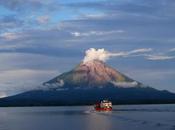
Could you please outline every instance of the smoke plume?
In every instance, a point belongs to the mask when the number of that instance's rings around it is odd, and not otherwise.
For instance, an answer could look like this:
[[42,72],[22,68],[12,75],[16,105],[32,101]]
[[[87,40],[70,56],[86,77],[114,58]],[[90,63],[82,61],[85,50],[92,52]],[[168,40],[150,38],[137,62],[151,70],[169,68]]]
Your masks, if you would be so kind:
[[84,63],[90,61],[95,60],[99,60],[104,62],[110,58],[113,57],[126,57],[130,56],[134,54],[148,52],[153,50],[150,48],[146,48],[136,49],[131,51],[125,52],[117,52],[115,53],[107,51],[103,48],[101,49],[89,48],[91,49],[86,50],[84,59],[83,60]]
[[83,61],[84,63],[89,61],[96,60],[106,61],[110,56],[109,57],[109,52],[103,49],[99,49],[91,48],[87,50],[86,49],[84,60]]

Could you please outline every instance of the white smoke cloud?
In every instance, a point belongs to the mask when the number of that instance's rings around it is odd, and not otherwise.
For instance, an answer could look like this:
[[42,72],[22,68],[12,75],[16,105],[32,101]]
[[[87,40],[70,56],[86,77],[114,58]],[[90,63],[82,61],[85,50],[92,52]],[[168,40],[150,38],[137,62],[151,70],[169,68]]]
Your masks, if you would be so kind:
[[87,50],[86,49],[84,60],[83,61],[84,63],[89,61],[96,60],[106,61],[110,56],[110,53],[107,51],[103,49],[99,49],[91,48]]
[[89,48],[91,49],[86,50],[84,59],[83,60],[84,63],[90,61],[95,60],[99,60],[104,62],[110,58],[111,57],[127,57],[131,55],[139,53],[143,53],[152,51],[152,49],[150,48],[146,48],[136,49],[131,51],[125,52],[117,52],[115,53],[107,51],[103,48],[101,49]]

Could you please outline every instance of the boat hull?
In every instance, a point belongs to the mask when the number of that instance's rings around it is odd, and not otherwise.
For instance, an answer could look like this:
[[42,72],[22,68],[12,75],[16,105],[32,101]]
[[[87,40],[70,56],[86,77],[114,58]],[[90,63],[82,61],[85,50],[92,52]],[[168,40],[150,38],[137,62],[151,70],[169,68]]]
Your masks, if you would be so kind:
[[112,111],[112,108],[95,108],[96,111]]

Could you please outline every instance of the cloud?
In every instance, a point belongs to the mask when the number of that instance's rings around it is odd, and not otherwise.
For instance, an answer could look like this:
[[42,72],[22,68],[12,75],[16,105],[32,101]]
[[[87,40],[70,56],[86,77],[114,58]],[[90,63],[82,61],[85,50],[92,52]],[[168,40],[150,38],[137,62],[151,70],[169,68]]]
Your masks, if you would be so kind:
[[105,62],[107,60],[113,57],[129,57],[142,56],[146,58],[148,60],[156,61],[161,60],[167,60],[174,59],[175,57],[175,56],[161,55],[146,54],[149,52],[152,52],[152,48],[144,48],[136,49],[129,51],[113,52],[106,51],[106,50],[102,48],[103,49],[99,49],[91,48],[87,50],[86,50],[84,59],[83,60],[84,63],[89,61],[96,60],[100,60]]
[[[45,83],[39,87],[42,89],[59,89],[64,86],[64,80],[60,79],[58,79],[56,83]],[[64,89],[64,88],[63,87],[63,89]]]
[[104,50],[105,49],[98,49],[96,50],[95,48],[91,48],[87,50],[86,50],[84,59],[83,60],[84,63],[90,61],[95,60],[106,61],[108,58],[109,60],[110,54],[109,52]]
[[[91,48],[105,48],[105,51],[110,49],[111,57],[123,57],[111,62],[116,67],[124,70],[129,66],[136,66],[133,71],[135,71],[139,68],[146,69],[143,67],[158,68],[168,68],[174,64],[174,60],[162,60],[161,64],[159,64],[158,59],[154,56],[162,56],[168,56],[168,59],[174,55],[173,52],[167,52],[167,49],[174,48],[174,36],[175,32],[174,28],[175,18],[175,10],[174,5],[175,1],[171,0],[163,1],[165,0],[151,0],[143,1],[145,0],[137,1],[132,0],[126,1],[91,1],[92,2],[84,1],[80,2],[76,1],[69,1],[39,0],[28,0],[24,1],[20,0],[0,0],[0,4],[5,11],[0,11],[0,33],[2,34],[0,37],[0,70],[34,69],[46,69],[51,68],[55,70],[55,71],[60,70],[64,71],[67,70],[79,62],[82,58],[84,50]],[[49,16],[49,20],[47,24],[47,17],[43,22],[45,24],[39,25],[37,19],[41,16]],[[160,87],[162,82],[169,83],[170,78],[165,78],[165,80],[161,80]],[[154,62],[149,62],[149,58],[154,59]],[[60,8],[60,3],[65,3],[61,5],[64,8]],[[150,48],[155,50],[153,53]],[[4,52],[9,54],[5,56]],[[126,56],[127,60],[123,60]],[[74,4],[68,4],[72,2]],[[31,56],[25,56],[27,55],[33,55]],[[155,55],[153,56],[149,56],[148,55]],[[15,86],[15,81],[13,85]]]
[[173,52],[175,51],[175,48],[173,48],[168,51]]
[[136,87],[138,84],[139,83],[135,81],[131,82],[114,82],[114,81],[111,83],[118,87],[127,87],[125,88],[130,87]]
[[47,24],[49,21],[49,16],[45,15],[46,16],[39,16],[37,19],[38,23],[43,24]]
[[152,48],[139,48],[141,49],[136,49],[129,52],[129,54],[141,53],[148,52],[152,51]]
[[[0,63],[4,63],[0,65],[0,92],[4,92],[8,95],[14,94],[18,92],[21,92],[34,89],[39,85],[47,81],[63,72],[67,71],[73,67],[71,66],[79,63],[75,57],[69,57],[65,58],[61,56],[61,57],[52,56],[36,54],[26,53],[14,53],[16,52],[10,53],[2,53],[1,51],[0,56]],[[64,82],[60,81],[60,85]]]
[[20,37],[20,36],[15,33],[6,32],[8,33],[4,33],[0,35],[0,37],[5,39],[6,40],[14,40]]
[[36,10],[38,10],[42,8],[42,7],[46,7],[46,5],[48,5],[50,3],[49,0],[43,0],[45,1],[41,0],[24,0],[26,1],[20,0],[11,0],[9,1],[3,0],[0,1],[1,6],[5,6],[3,7],[7,8],[11,10],[18,11],[23,11],[23,12],[27,10],[31,9],[31,11],[38,9]]
[[1,71],[0,80],[1,91],[3,90],[1,89],[10,90],[8,89],[15,91],[22,91],[29,90],[37,88],[37,86],[43,82],[44,82],[44,78],[46,81],[49,77],[50,74],[50,76],[55,75],[56,72],[52,70],[45,70],[27,69],[15,69],[17,70],[12,69],[14,70],[9,70]]
[[99,19],[105,17],[107,15],[104,13],[96,13],[92,14],[85,14],[80,17],[82,18],[84,18],[89,19],[87,18],[92,19]]
[[18,29],[21,27],[23,27],[24,23],[24,21],[17,17],[19,16],[15,15],[4,15],[6,16],[1,16],[0,19],[0,32],[12,30],[19,28]]
[[7,96],[5,92],[1,92],[0,90],[0,98],[6,97]]
[[152,51],[152,49],[150,48],[144,48],[136,49],[131,51],[125,52],[118,52],[116,53],[107,51],[104,49],[103,48],[101,49],[89,48],[91,49],[86,50],[84,59],[83,60],[84,63],[89,61],[96,60],[104,61],[104,62],[110,58],[113,57],[126,57],[133,56],[133,54],[138,54]]
[[160,60],[160,61],[164,60],[168,60],[173,59],[175,58],[175,56],[171,56],[163,55],[149,55],[145,57],[147,58],[145,59],[156,61]]
[[[128,67],[126,71],[126,67],[124,67],[124,73],[128,75],[134,79],[136,79],[140,82],[147,86],[152,86],[150,87],[156,88],[162,90],[169,90],[173,92],[175,92],[174,82],[175,72],[174,65],[173,67],[174,62],[167,61],[165,64],[168,64],[168,62],[173,65],[167,65],[170,66],[166,68],[163,66],[160,67],[160,63],[158,62],[154,62],[154,63],[149,62],[149,65],[146,63],[142,63],[147,65],[146,66],[150,66],[148,67],[143,67],[143,65],[135,66],[129,65],[129,69]],[[161,63],[162,65],[163,63],[163,62]],[[140,66],[142,67],[139,67]]]
[[[47,54],[51,53],[58,54],[64,54],[60,52],[67,52],[63,50],[65,49],[69,49],[67,51],[71,53],[71,50],[73,50],[66,47],[68,42],[67,43],[65,42],[72,38],[72,36],[69,32],[57,30],[58,29],[31,29],[29,30],[14,32],[5,32],[0,34],[0,51],[4,51],[3,48],[6,50],[12,50],[18,52],[25,52],[25,50],[28,54],[29,52],[34,53],[38,53]],[[65,46],[62,45],[64,44]]]
[[[35,29],[39,28],[38,24],[45,24],[50,22],[50,18],[49,18],[45,16],[49,16],[56,17],[55,11],[56,12],[60,11],[60,6],[61,6],[58,1],[52,0],[24,0],[26,1],[20,0],[9,0],[11,1],[4,0],[0,0],[1,9],[0,22],[0,31],[15,31],[19,30],[20,31],[29,29]],[[48,28],[44,26],[41,28],[45,28],[49,29]],[[51,26],[54,23],[50,23]]]
[[[46,70],[28,69],[14,69],[12,70],[7,70],[1,71],[0,78],[0,87],[1,85],[0,92],[0,97],[3,97],[7,95],[12,95],[16,93],[18,93],[35,89],[38,89],[38,86],[47,80],[49,80],[49,78],[55,75],[56,75],[56,71],[52,70]],[[58,72],[57,73],[58,75]]]
[[126,31],[122,30],[113,30],[109,31],[96,31],[82,32],[71,32],[72,35],[76,37],[83,37],[83,36],[85,37],[88,36],[86,37],[91,36],[96,36],[107,35],[119,33],[123,33]]
[[[162,11],[171,12],[172,14],[174,2],[173,0],[168,0],[166,1],[162,0],[158,0],[150,1],[152,0],[143,1],[145,0],[136,1],[132,0],[128,1],[116,1],[112,0],[114,1],[94,1],[86,2],[88,1],[82,2],[74,2],[67,5],[67,6],[78,9],[82,9],[83,8],[87,9],[92,9],[101,10],[105,12],[108,11],[110,13],[122,12],[139,14],[149,14],[150,16],[150,12],[153,15],[158,13],[162,13]],[[165,10],[159,10],[162,8],[167,9]]]

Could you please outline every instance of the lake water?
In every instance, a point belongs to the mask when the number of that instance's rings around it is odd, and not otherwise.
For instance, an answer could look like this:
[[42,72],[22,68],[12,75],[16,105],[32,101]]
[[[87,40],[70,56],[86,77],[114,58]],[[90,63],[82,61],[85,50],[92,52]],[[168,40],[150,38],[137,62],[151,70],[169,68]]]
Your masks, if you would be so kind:
[[93,106],[85,106],[63,107],[18,107],[0,108],[0,130],[175,130],[175,104],[171,105],[123,105],[113,106],[114,111],[110,112],[97,112],[93,110]]

